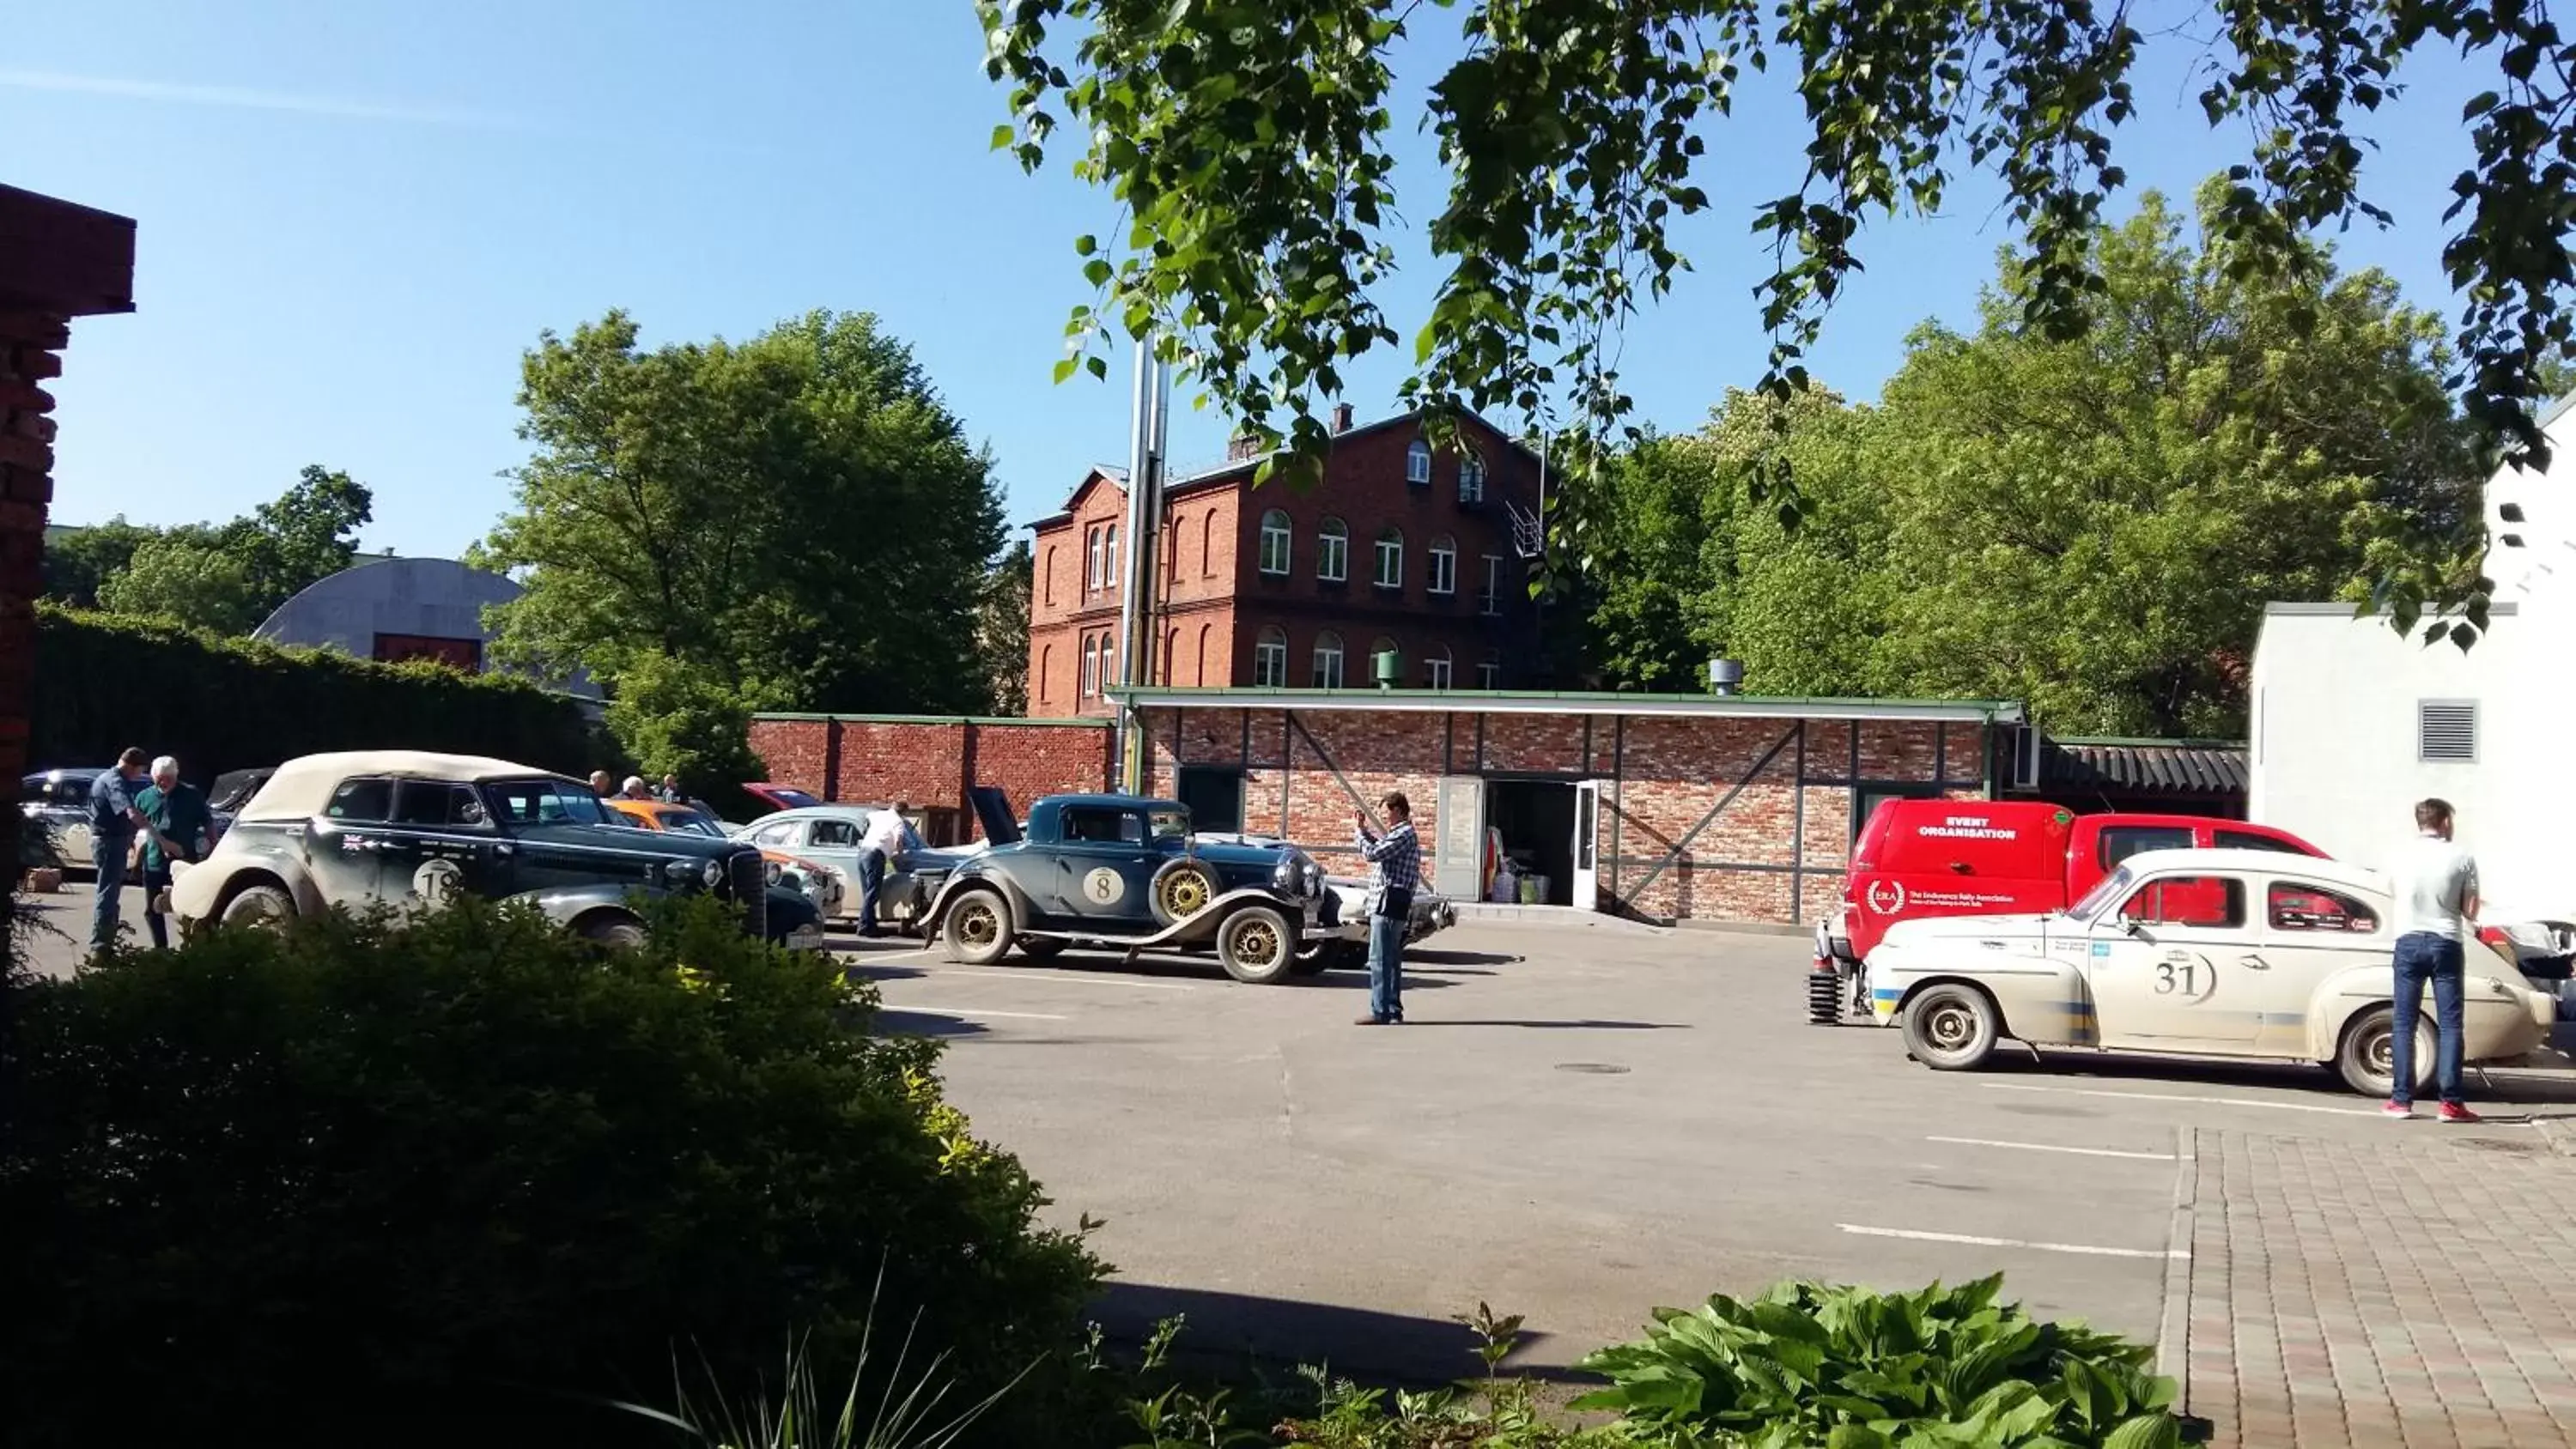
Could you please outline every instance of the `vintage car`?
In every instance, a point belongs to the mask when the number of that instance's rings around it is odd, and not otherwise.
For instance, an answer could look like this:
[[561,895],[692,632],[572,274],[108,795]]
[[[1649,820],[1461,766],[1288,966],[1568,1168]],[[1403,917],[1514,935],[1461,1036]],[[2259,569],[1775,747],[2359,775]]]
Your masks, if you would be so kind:
[[1325,895],[1319,867],[1295,848],[1197,843],[1187,807],[1175,801],[1116,795],[1054,795],[1034,802],[1024,835],[994,791],[976,791],[973,795],[989,844],[982,852],[926,853],[910,874],[929,899],[921,920],[926,932],[944,940],[952,956],[972,964],[990,964],[1015,947],[1040,960],[1080,944],[1124,950],[1183,949],[1212,945],[1224,969],[1237,980],[1270,985],[1298,972],[1298,947],[1319,920]]
[[585,783],[503,760],[402,751],[317,754],[286,762],[235,814],[234,823],[204,862],[177,867],[172,907],[185,928],[247,925],[381,903],[435,907],[464,893],[526,903],[578,934],[617,945],[640,942],[645,927],[633,908],[634,896],[708,891],[741,903],[746,929],[803,949],[821,945],[820,917],[798,892],[768,887],[760,854],[731,841],[686,834],[648,834],[612,822],[607,808]]
[[[829,865],[762,846],[769,883],[802,892],[826,922],[846,914],[847,891],[842,874]],[[728,839],[730,835],[714,817],[696,806],[610,797],[603,802],[625,822],[649,830],[687,834],[714,839]]]
[[[1328,897],[1316,930],[1301,947],[1301,962],[1313,970],[1362,968],[1366,963],[1368,949],[1367,902],[1369,883],[1364,879],[1328,875],[1324,880]],[[1408,915],[1405,938],[1409,945],[1456,924],[1456,908],[1444,897],[1427,886],[1416,891]],[[1230,843],[1277,848],[1287,843],[1274,837],[1236,832],[1207,832],[1199,835],[1201,843]]]
[[29,864],[49,865],[59,869],[89,869],[93,866],[91,841],[90,786],[107,767],[46,770],[21,776],[20,807],[30,841]]
[[[2394,1030],[2391,907],[2379,875],[2362,867],[2259,850],[2193,849],[2144,852],[2129,858],[2062,913],[1926,919],[1898,923],[1868,956],[1868,985],[1878,1021],[1901,1024],[1909,1053],[1935,1070],[1963,1070],[1984,1064],[2005,1037],[2031,1045],[2312,1062],[2332,1067],[2354,1091],[2385,1097],[2392,1087]],[[2470,961],[2465,987],[2465,1047],[2469,1061],[2519,1058],[2544,1041],[2556,1004],[2498,956]],[[2416,1023],[2418,1075],[2429,1078],[2435,1058],[2430,1000]]]
[[[768,851],[787,852],[829,866],[850,884],[840,914],[854,914],[858,911],[864,840],[876,813],[885,807],[843,803],[818,803],[769,814],[736,829],[733,836]],[[880,889],[880,919],[898,925],[916,924],[928,900],[912,876],[914,863],[936,857],[953,865],[944,854],[930,851],[907,823],[904,847],[890,863]]]

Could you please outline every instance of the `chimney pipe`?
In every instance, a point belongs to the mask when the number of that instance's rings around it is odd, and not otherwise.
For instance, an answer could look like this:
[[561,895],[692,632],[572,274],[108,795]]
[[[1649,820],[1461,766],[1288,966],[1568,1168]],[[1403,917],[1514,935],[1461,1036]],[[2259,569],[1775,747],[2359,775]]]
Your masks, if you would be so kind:
[[1331,416],[1331,430],[1335,435],[1349,431],[1353,424],[1353,406],[1346,402],[1335,403]]
[[1712,693],[1721,696],[1734,696],[1739,694],[1745,668],[1741,661],[1723,658],[1710,660],[1709,669],[1710,686]]

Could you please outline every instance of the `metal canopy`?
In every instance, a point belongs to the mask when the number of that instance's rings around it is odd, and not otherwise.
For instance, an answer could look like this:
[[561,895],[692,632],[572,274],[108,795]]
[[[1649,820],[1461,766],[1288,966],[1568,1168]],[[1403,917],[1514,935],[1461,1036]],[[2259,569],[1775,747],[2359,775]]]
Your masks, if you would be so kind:
[[1265,708],[1311,710],[1832,720],[1874,720],[1916,722],[2019,723],[2025,716],[2020,702],[1993,700],[1907,700],[1643,694],[1639,693],[1442,690],[1315,690],[1227,687],[1138,687],[1111,689],[1111,695],[1127,708]]

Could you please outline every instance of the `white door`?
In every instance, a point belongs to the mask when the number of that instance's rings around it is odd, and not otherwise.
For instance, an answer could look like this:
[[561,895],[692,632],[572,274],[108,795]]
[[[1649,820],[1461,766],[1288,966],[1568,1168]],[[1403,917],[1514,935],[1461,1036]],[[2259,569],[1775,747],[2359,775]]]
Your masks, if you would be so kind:
[[2309,1038],[2308,1014],[2319,986],[2332,976],[2356,966],[2387,967],[2391,961],[2394,943],[2390,925],[2377,905],[2350,893],[2300,879],[2273,879],[2266,884],[2261,919],[2261,944],[2256,956],[2270,972],[2271,998],[2265,1007],[2262,1030],[2267,1043],[2286,1052],[2304,1052]]
[[2117,907],[2098,916],[2091,930],[2088,964],[2101,1045],[2163,1050],[2243,1052],[2254,1042],[2273,997],[2273,974],[2263,957],[2250,912],[2252,883],[2237,875],[2175,873],[2147,878]]
[[1590,911],[1599,909],[1598,813],[1602,787],[1601,781],[1583,781],[1576,786],[1573,837],[1571,854],[1572,904],[1574,909]]
[[1437,787],[1436,839],[1433,843],[1433,888],[1452,901],[1474,901],[1482,894],[1486,816],[1483,778],[1474,776],[1441,778]]

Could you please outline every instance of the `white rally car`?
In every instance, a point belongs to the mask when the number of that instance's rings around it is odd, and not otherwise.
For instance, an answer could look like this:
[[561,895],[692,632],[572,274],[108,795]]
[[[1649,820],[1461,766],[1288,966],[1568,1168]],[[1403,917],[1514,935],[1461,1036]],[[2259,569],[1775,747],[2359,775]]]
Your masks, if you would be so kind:
[[[2393,1086],[2393,928],[2389,897],[2377,873],[2343,863],[2251,850],[2191,849],[2133,855],[2074,906],[2058,914],[1937,918],[1900,923],[1868,956],[1866,980],[1877,1020],[1902,1025],[1910,1054],[1937,1070],[1980,1066],[2006,1037],[2036,1046],[2304,1061],[2331,1066],[2354,1091],[2384,1097]],[[2556,1001],[2492,951],[2470,950],[2464,987],[2465,1055],[2471,1061],[2519,1058],[2543,1042],[2556,1013]],[[2434,1064],[2433,1004],[2428,994],[2415,1029],[2417,1074],[2429,1080]]]

